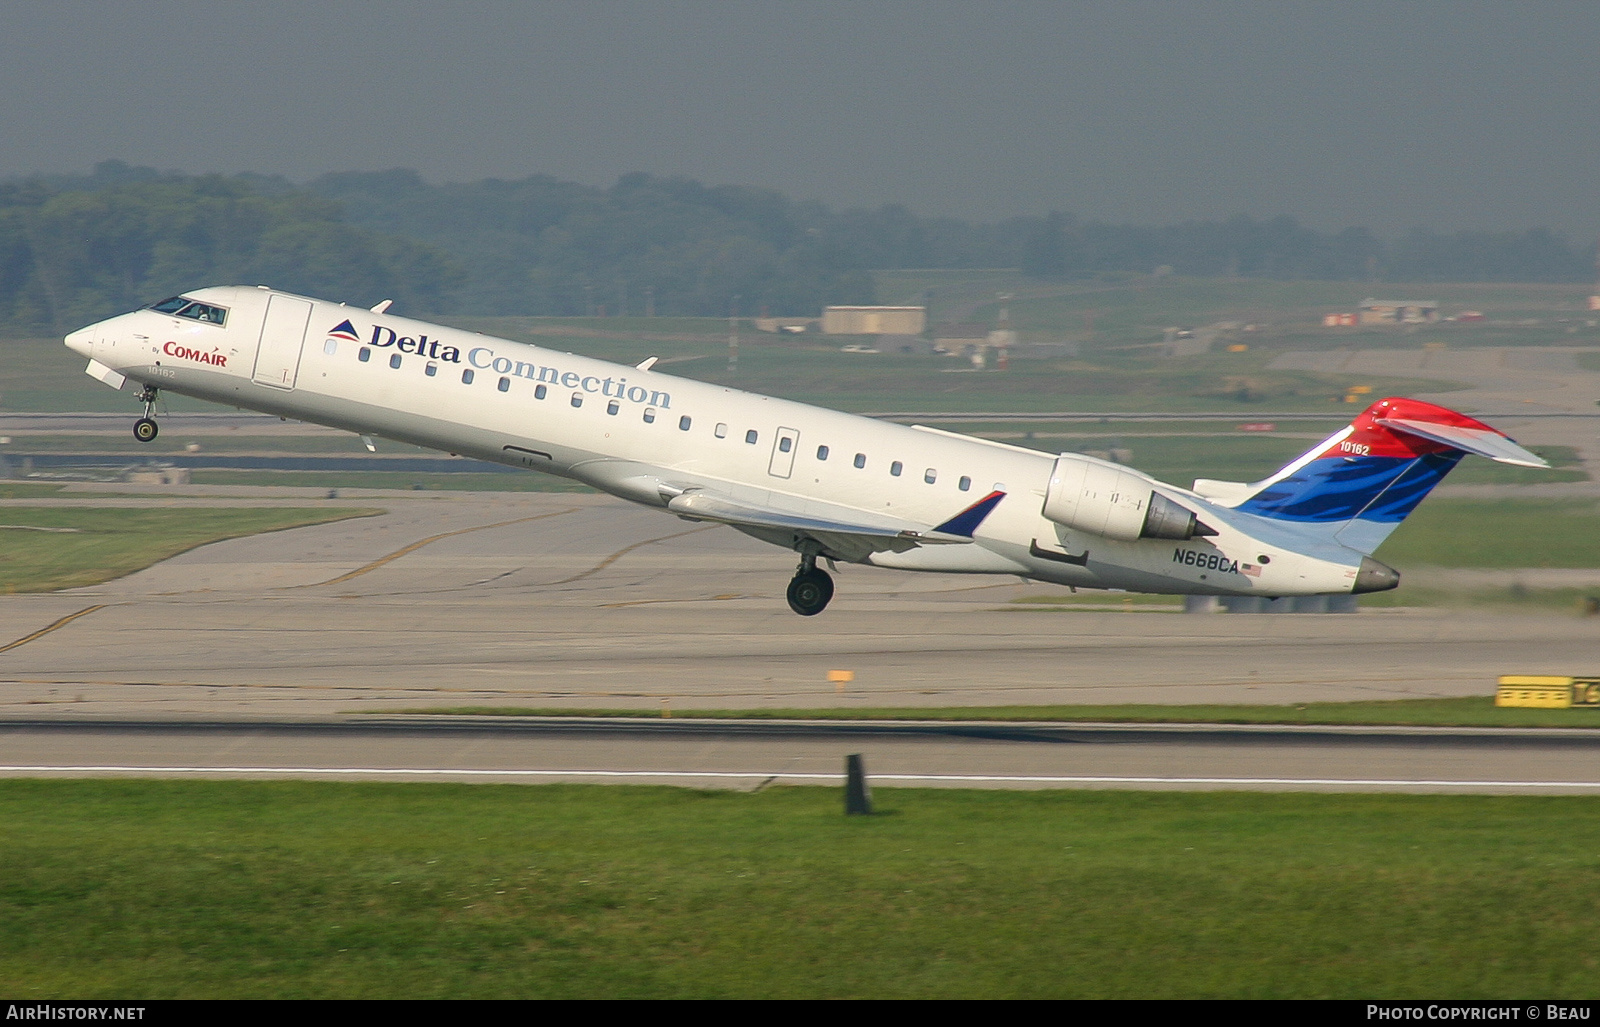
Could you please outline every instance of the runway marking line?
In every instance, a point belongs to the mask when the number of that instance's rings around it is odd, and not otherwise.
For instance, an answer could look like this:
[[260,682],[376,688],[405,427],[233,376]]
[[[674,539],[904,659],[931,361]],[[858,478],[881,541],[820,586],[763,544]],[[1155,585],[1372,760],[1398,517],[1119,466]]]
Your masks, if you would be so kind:
[[672,599],[652,599],[600,604],[598,608],[619,608],[668,603],[680,603],[714,601],[724,601],[742,599],[761,599],[766,597],[750,594],[720,594],[712,597],[692,597]]
[[475,526],[434,535],[415,542],[347,573],[324,581],[309,584],[280,587],[284,589],[307,588],[338,584],[368,573],[437,541],[464,534],[538,520],[574,512],[581,508],[573,507],[538,515],[495,523]]
[[[845,781],[843,773],[766,772],[558,770],[447,768],[199,767],[111,765],[0,765],[0,773],[147,773],[176,774],[446,776],[469,777],[585,777],[607,779],[755,780],[764,787],[782,780],[836,782]],[[888,774],[877,773],[869,776],[875,782],[1085,784],[1202,785],[1377,787],[1432,787],[1600,789],[1600,781],[1513,781],[1414,779],[1253,778],[1035,775]]]
[[63,617],[52,623],[32,633],[0,647],[0,653],[15,649],[63,627],[75,620],[102,609],[111,604],[96,604]]
[[708,525],[686,531],[640,541],[625,547],[613,553],[591,568],[570,577],[545,583],[540,587],[546,587],[574,582],[603,570],[622,557],[635,549],[648,545],[710,530],[720,525]]

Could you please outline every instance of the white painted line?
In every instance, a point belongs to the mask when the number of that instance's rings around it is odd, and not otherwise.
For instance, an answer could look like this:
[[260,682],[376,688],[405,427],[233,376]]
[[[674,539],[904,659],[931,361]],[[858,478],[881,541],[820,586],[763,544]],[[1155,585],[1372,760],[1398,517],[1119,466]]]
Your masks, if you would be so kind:
[[1274,778],[1201,778],[1167,777],[935,775],[912,775],[870,774],[870,780],[1070,783],[1088,784],[1103,783],[1176,784],[1278,785],[1457,787],[1535,787],[1600,789],[1600,781],[1584,782],[1449,780]]
[[[0,766],[0,773],[62,772],[207,774],[211,773],[281,775],[286,774],[484,776],[578,776],[631,778],[644,777],[738,779],[767,779],[775,775],[758,772],[618,771],[594,770],[551,770],[436,768],[322,768],[300,767],[172,767],[150,766]],[[776,776],[809,779],[843,780],[843,774],[784,774]]]
[[[468,768],[325,768],[303,767],[178,767],[122,765],[0,765],[0,773],[113,773],[386,776],[529,777],[562,777],[683,779],[844,781],[843,773],[579,770],[482,769]],[[1507,781],[1485,780],[1285,778],[1024,775],[889,774],[869,774],[873,782],[1105,784],[1278,786],[1523,788],[1600,789],[1600,781]]]

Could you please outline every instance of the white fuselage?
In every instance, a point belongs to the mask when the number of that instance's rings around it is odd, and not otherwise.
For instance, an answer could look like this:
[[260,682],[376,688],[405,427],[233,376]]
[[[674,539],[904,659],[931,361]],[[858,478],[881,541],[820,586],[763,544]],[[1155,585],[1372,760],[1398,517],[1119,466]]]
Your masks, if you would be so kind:
[[[184,395],[573,478],[632,501],[660,507],[684,489],[707,489],[752,507],[929,527],[943,523],[994,490],[1007,493],[966,543],[830,553],[870,565],[932,571],[1011,574],[1072,586],[1169,593],[1277,596],[1350,592],[1362,555],[1335,545],[1307,543],[1272,523],[1216,504],[1184,489],[1150,481],[1155,490],[1193,511],[1218,532],[1207,539],[1122,541],[1061,526],[1040,513],[1056,458],[1047,454],[931,429],[905,426],[263,288],[217,287],[185,295],[226,310],[225,324],[195,321],[146,309],[109,319],[68,336],[68,345],[92,359],[91,371],[118,385],[117,376]],[[740,525],[749,534],[788,548],[792,538],[785,533]],[[1256,568],[1253,577],[1239,574],[1241,563]]]

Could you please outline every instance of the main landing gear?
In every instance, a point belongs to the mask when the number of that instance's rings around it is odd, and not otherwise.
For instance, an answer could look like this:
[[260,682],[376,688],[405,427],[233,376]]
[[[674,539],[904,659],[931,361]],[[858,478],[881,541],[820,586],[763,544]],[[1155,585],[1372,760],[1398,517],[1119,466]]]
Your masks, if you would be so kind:
[[817,547],[814,542],[801,550],[801,562],[794,577],[788,585],[787,600],[790,607],[795,613],[804,616],[813,616],[823,611],[833,597],[834,587],[832,579],[828,573],[816,567]]
[[159,390],[153,386],[146,386],[137,398],[145,404],[145,415],[136,421],[133,430],[134,437],[141,443],[147,443],[153,441],[159,433],[158,425],[153,416],[153,411]]

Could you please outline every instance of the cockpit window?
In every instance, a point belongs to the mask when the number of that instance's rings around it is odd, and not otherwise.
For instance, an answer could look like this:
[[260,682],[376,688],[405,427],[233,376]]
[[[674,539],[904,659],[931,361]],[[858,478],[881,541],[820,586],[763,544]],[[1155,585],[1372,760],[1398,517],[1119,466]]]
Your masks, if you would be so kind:
[[178,311],[176,316],[184,318],[217,325],[224,325],[226,318],[226,309],[197,302],[193,302]]
[[225,308],[202,303],[179,296],[169,298],[151,306],[152,310],[192,320],[219,325],[225,324],[227,313]]

